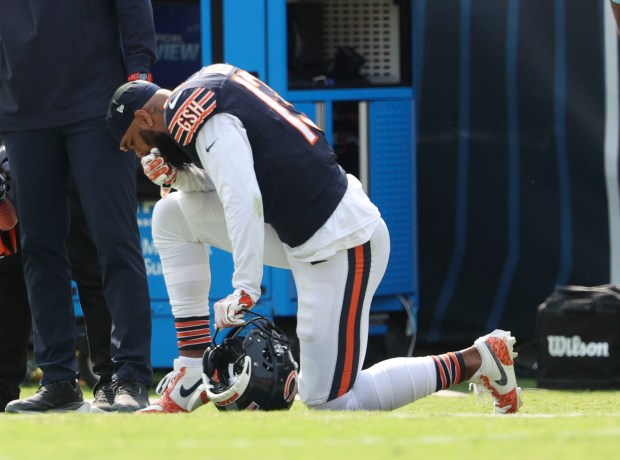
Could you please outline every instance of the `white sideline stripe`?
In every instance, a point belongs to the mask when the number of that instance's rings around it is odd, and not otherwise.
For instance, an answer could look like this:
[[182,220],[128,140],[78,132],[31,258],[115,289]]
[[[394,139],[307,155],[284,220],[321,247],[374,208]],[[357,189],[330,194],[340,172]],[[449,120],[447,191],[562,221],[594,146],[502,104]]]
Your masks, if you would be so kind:
[[[508,421],[515,418],[538,419],[573,418],[593,417],[600,418],[620,418],[620,412],[605,413],[595,412],[549,413],[526,413],[520,412],[516,414],[496,414],[492,413],[492,405],[489,405],[490,412],[486,413],[477,413],[429,412],[420,413],[399,411],[383,413],[385,412],[376,413],[389,418],[400,419],[422,419],[437,418],[441,417],[446,418],[494,418]],[[324,413],[320,418],[325,421],[336,420],[347,420],[350,416],[350,412],[343,411],[332,413]]]
[[604,145],[606,186],[608,202],[610,258],[610,282],[614,284],[620,283],[620,190],[618,178],[619,120],[618,69],[618,37],[615,22],[611,8],[610,2],[605,2],[604,8],[605,78],[605,126]]
[[[417,436],[413,434],[407,437],[380,437],[372,436],[345,438],[327,438],[319,439],[297,438],[284,438],[277,440],[268,440],[269,445],[292,447],[297,447],[313,445],[330,446],[347,446],[352,444],[368,446],[383,445],[415,445],[438,444],[460,444],[475,441],[514,441],[512,440],[539,438],[542,434],[536,431],[514,431],[506,433],[493,433],[462,435],[443,435]],[[620,428],[609,428],[607,429],[577,430],[564,431],[551,436],[551,440],[573,440],[582,438],[586,436],[590,438],[609,438],[616,439],[620,434]],[[228,443],[232,448],[251,448],[256,446],[258,440],[236,440]]]
[[597,417],[604,418],[609,417],[616,418],[620,418],[620,413],[614,413],[604,414],[598,412],[594,413],[568,413],[560,414],[528,413],[506,414],[508,415],[490,413],[486,414],[474,413],[442,413],[418,414],[400,413],[394,414],[395,417],[400,418],[412,418],[416,419],[421,418],[428,418],[442,416],[468,418],[496,418],[509,420],[515,418],[549,419],[556,418],[570,418],[593,417]]

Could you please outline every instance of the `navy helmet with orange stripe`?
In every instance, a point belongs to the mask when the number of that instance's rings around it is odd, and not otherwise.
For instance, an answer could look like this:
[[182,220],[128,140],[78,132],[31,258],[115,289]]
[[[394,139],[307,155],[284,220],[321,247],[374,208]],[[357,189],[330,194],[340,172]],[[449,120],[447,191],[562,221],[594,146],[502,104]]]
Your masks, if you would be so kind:
[[135,111],[142,108],[148,101],[160,88],[158,85],[144,80],[135,80],[124,84],[117,89],[114,94],[109,105],[106,120],[109,129],[113,137],[119,142],[127,131],[133,120]]
[[[207,349],[203,357],[203,380],[207,388],[207,395],[218,409],[224,411],[247,410],[286,410],[291,407],[297,392],[297,363],[293,357],[288,338],[270,320],[250,310],[244,310],[255,317],[236,329],[219,345]],[[244,338],[240,337],[249,327],[253,327]]]

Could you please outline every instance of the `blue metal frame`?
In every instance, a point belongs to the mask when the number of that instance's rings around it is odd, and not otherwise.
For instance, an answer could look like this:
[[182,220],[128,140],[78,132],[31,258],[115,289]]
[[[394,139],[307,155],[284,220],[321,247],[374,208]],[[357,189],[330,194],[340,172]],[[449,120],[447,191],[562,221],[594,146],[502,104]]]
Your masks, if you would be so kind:
[[[223,1],[224,27],[224,51],[225,61],[232,63],[243,62],[243,68],[248,71],[257,73],[258,77],[264,79],[266,72],[265,61],[265,40],[267,24],[266,12],[262,2],[254,0],[234,0],[234,2],[228,1]],[[227,31],[234,31],[229,35]]]

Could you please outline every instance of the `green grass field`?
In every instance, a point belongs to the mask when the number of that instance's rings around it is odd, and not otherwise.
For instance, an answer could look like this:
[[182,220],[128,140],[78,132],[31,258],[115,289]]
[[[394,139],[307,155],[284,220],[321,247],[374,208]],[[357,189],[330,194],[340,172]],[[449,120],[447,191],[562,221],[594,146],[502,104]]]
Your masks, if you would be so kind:
[[[151,415],[123,414],[76,414],[18,415],[0,414],[0,459],[110,458],[181,459],[187,458],[232,460],[253,459],[372,459],[383,460],[388,458],[437,459],[473,458],[482,459],[620,459],[620,392],[552,391],[535,389],[522,380],[524,405],[518,415],[492,415],[492,401],[463,393],[466,388],[461,384],[457,389],[462,393],[452,396],[432,396],[390,413],[363,412],[351,413],[310,411],[297,401],[289,412],[273,413],[220,413],[210,404],[191,414]],[[34,387],[25,389],[24,395],[34,392]]]

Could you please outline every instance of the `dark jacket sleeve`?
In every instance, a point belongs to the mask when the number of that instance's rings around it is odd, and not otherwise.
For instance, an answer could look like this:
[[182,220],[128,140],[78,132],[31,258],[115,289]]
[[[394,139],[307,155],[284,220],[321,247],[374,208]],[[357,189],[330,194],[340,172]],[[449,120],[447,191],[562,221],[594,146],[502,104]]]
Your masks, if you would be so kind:
[[136,72],[150,72],[150,66],[156,61],[156,44],[155,31],[152,6],[150,0],[116,0],[116,8],[117,18],[120,26],[123,45],[125,52],[125,61],[127,76]]

